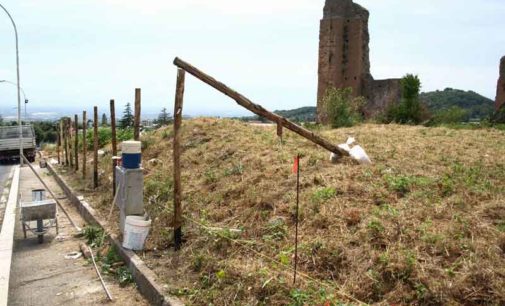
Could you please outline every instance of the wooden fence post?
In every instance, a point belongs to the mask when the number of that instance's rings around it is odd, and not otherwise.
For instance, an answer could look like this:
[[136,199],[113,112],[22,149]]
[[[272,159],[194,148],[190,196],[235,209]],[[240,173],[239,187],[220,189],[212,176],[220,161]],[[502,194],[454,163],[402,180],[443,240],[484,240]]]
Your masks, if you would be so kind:
[[83,153],[82,170],[84,180],[86,178],[87,156],[87,115],[86,111],[83,111],[83,140],[82,142],[83,149],[82,151]]
[[174,242],[176,251],[180,249],[182,241],[182,204],[181,206],[182,198],[181,174],[180,161],[180,129],[182,122],[183,99],[185,83],[185,73],[183,69],[178,69],[175,101],[174,108],[174,129],[173,150],[174,172],[174,215],[173,219],[174,233]]
[[94,121],[93,125],[94,131],[94,143],[93,148],[94,148],[93,152],[94,156],[93,167],[94,165],[93,172],[93,185],[95,189],[98,187],[98,109],[96,105],[94,108]]
[[69,164],[69,160],[68,143],[68,135],[67,118],[64,118],[63,121],[63,135],[64,141],[65,159],[65,166],[67,166],[67,168]]
[[135,103],[134,124],[134,140],[139,142],[140,138],[140,129],[141,109],[141,89],[136,87],[135,92]]
[[110,119],[111,123],[112,141],[112,157],[113,155],[112,163],[112,167],[113,187],[113,191],[112,196],[114,197],[116,193],[116,174],[115,170],[116,164],[116,159],[113,158],[118,155],[117,154],[117,142],[116,129],[115,108],[115,102],[112,98],[110,101]]
[[72,138],[72,131],[71,133],[72,127],[72,121],[70,116],[67,120],[67,128],[68,146],[69,152],[70,168],[73,169],[74,167],[73,149]]
[[61,142],[60,131],[60,125],[58,122],[57,127],[57,156],[58,164],[61,164],[60,151]]
[[78,143],[79,145],[78,136],[78,116],[76,113],[74,117],[75,139],[74,157],[75,159],[75,171],[77,171],[79,170],[78,151]]

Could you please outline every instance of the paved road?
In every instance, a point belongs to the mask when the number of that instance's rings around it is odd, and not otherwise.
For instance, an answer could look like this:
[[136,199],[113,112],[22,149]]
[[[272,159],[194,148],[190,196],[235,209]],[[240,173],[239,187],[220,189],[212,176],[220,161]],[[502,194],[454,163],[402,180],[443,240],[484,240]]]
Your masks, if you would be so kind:
[[[57,239],[55,230],[51,229],[44,237],[44,244],[38,244],[36,236],[28,232],[28,238],[24,240],[21,223],[17,220],[16,227],[9,293],[9,306],[62,305],[93,305],[112,304],[107,302],[104,292],[92,266],[86,259],[80,258],[75,260],[65,259],[65,255],[74,251],[79,251],[79,243],[84,241],[75,237],[76,231],[62,212],[60,212],[58,218],[60,229],[60,234]],[[110,291],[115,299],[114,305],[127,305],[132,306],[149,304],[140,295],[134,286],[120,287],[111,276],[105,276]],[[34,165],[37,170],[75,222],[82,227],[85,223],[65,197],[63,192],[46,170]],[[20,191],[21,201],[31,201],[31,189],[44,188],[28,167],[21,168]]]

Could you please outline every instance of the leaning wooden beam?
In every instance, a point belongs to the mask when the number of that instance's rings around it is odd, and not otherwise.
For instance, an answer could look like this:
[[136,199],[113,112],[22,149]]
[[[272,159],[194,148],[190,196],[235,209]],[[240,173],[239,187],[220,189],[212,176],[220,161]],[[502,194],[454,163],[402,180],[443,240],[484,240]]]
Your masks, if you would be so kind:
[[240,105],[254,113],[273,122],[281,125],[290,130],[332,152],[340,156],[349,156],[348,152],[343,150],[319,136],[308,130],[292,122],[285,118],[268,111],[261,106],[254,103],[250,100],[234,90],[210,76],[206,74],[190,64],[185,62],[179,58],[175,58],[174,65],[184,70],[205,83],[233,99]]
[[179,251],[182,241],[182,195],[180,157],[181,152],[180,147],[180,129],[182,122],[182,118],[183,100],[185,80],[185,73],[183,69],[178,69],[175,101],[174,108],[174,128],[173,151],[174,173],[174,216],[173,220],[174,232],[174,239],[175,249]]

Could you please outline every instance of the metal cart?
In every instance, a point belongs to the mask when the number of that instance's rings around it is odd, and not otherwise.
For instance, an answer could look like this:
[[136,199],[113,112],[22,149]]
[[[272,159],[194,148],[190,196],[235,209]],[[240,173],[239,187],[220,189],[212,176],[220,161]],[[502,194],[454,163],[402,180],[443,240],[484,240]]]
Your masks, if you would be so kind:
[[[57,214],[56,201],[52,199],[48,200],[44,199],[45,195],[45,190],[40,189],[32,191],[32,198],[33,202],[21,203],[20,207],[21,211],[21,220],[25,240],[27,237],[27,230],[28,230],[38,237],[38,242],[43,244],[43,235],[51,228],[56,228],[56,233],[59,233]],[[36,222],[36,227],[31,227],[30,222]]]

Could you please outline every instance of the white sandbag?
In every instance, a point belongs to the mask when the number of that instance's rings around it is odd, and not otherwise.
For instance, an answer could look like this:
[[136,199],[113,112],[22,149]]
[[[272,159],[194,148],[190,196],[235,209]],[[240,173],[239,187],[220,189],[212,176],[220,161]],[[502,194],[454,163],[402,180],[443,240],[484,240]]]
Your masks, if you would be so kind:
[[367,165],[372,164],[371,160],[370,159],[365,151],[361,146],[357,145],[353,147],[349,153],[352,158],[357,161],[361,164],[365,164]]

